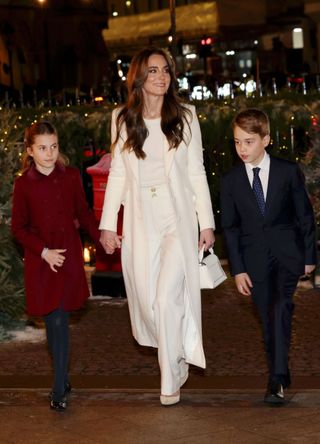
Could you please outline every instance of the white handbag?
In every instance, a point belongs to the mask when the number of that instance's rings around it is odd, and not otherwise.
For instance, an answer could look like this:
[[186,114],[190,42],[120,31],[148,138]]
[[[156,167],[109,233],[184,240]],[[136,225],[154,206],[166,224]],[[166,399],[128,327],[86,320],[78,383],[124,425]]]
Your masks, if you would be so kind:
[[212,248],[209,249],[209,254],[204,258],[204,248],[203,246],[199,253],[199,262],[200,284],[200,289],[212,289],[216,287],[224,281],[227,277],[221,265],[218,257],[214,253]]

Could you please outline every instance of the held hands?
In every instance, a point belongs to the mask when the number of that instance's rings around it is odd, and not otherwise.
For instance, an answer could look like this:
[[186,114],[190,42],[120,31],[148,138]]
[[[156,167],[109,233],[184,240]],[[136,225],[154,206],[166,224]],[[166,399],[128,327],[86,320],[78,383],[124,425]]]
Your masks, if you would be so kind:
[[50,268],[50,269],[55,272],[59,271],[54,268],[56,267],[60,267],[64,264],[65,256],[60,253],[64,253],[67,249],[53,249],[51,250],[49,249],[42,253],[42,258],[49,264]]
[[248,274],[246,273],[240,273],[236,275],[235,276],[235,281],[237,289],[241,294],[247,296],[251,295],[250,287],[251,289],[253,286],[250,278]]
[[108,230],[102,230],[101,232],[100,241],[107,254],[113,254],[116,249],[117,248],[121,248],[121,240],[124,236],[119,236],[116,232]]
[[198,246],[198,248],[200,251],[203,246],[205,246],[205,250],[206,252],[209,248],[213,247],[215,240],[214,232],[212,228],[209,228],[205,229],[200,232],[200,236]]

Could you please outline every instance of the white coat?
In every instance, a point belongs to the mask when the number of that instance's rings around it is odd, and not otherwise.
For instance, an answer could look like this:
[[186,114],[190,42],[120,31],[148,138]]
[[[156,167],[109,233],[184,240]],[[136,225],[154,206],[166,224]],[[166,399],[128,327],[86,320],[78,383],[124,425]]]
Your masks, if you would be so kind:
[[[190,126],[191,134],[186,127],[186,142],[182,142],[177,149],[170,149],[166,137],[164,151],[165,172],[176,215],[177,232],[181,243],[186,281],[184,298],[185,302],[185,311],[183,333],[184,358],[186,362],[205,368],[205,360],[202,343],[201,310],[201,300],[198,264],[198,223],[201,230],[215,227],[210,194],[203,162],[203,151],[200,127],[194,106],[187,105],[191,112]],[[148,247],[141,206],[139,175],[139,160],[133,151],[122,150],[123,142],[127,137],[124,127],[115,148],[107,184],[102,215],[99,229],[116,231],[118,212],[122,203],[124,207],[122,250],[122,267],[127,296],[133,335],[140,345],[158,347],[153,318],[153,302],[148,291]],[[115,140],[115,121],[118,110],[112,112],[112,140]]]

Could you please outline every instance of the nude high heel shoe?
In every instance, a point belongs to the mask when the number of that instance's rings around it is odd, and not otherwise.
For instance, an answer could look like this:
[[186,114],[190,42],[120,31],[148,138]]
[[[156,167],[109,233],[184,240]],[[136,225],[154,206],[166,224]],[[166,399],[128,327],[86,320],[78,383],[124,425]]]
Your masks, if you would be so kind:
[[180,390],[178,390],[178,391],[171,395],[160,395],[160,400],[161,404],[167,406],[179,403],[180,399]]
[[189,372],[187,371],[185,375],[181,378],[180,383],[180,387],[182,387],[186,382],[189,376]]

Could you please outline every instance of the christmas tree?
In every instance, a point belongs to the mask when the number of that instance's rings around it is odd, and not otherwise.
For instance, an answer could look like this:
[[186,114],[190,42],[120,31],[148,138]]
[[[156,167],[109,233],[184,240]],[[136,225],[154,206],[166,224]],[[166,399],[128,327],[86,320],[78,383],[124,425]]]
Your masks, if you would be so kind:
[[301,162],[303,171],[304,171],[306,179],[306,185],[308,189],[315,214],[317,222],[320,222],[320,122],[315,114],[312,118],[312,125],[309,131],[310,141],[310,148],[307,152],[303,158]]
[[19,169],[22,146],[23,135],[17,114],[10,110],[0,108],[0,243],[1,247],[0,252],[0,324],[4,322],[8,315],[11,317],[18,317],[23,312],[24,302],[23,269],[23,262],[18,250],[11,235],[10,227],[11,207],[11,199],[14,179]]

